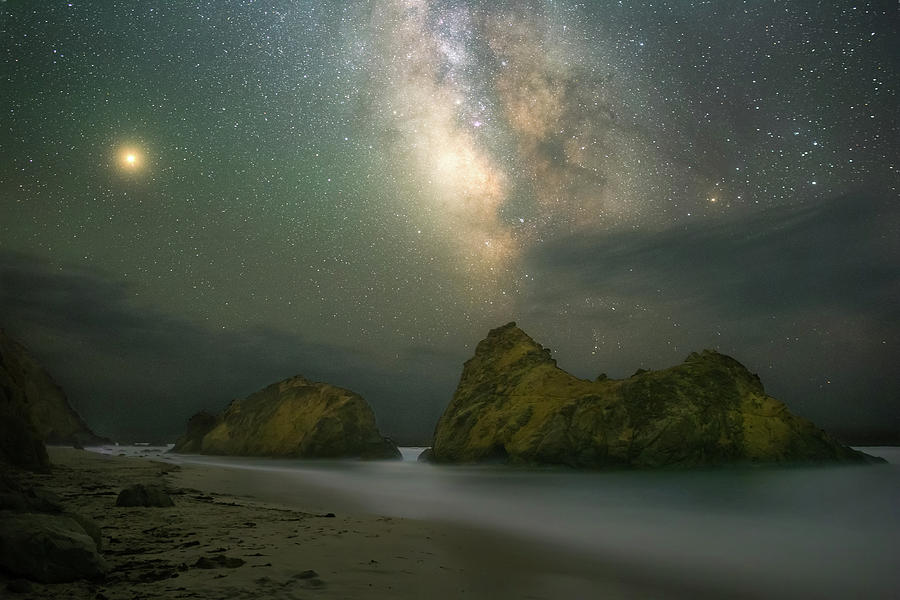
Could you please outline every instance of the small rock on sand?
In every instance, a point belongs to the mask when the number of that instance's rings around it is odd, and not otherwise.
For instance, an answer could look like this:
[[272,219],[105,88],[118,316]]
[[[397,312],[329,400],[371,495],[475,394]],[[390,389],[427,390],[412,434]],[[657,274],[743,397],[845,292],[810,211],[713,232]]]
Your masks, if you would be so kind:
[[122,490],[119,494],[116,501],[116,506],[123,507],[133,507],[137,506],[148,507],[170,507],[174,506],[174,502],[161,486],[149,484],[134,484]]
[[302,572],[293,576],[294,579],[309,579],[313,578],[318,577],[318,573],[313,570],[306,570]]

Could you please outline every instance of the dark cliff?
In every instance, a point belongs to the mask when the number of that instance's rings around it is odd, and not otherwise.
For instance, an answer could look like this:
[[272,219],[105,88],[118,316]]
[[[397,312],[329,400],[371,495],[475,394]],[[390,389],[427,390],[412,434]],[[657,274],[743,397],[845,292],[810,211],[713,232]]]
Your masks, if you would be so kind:
[[32,467],[46,466],[47,460],[43,443],[60,444],[92,444],[108,441],[95,435],[71,407],[64,393],[49,374],[23,346],[6,335],[4,331],[0,330],[0,423],[3,429],[0,445],[0,451],[8,463]]

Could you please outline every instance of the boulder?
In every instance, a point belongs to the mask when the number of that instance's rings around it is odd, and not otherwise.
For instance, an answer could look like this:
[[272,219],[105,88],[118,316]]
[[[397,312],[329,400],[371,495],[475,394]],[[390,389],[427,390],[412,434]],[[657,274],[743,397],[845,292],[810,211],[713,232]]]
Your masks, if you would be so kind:
[[178,439],[172,451],[222,455],[319,458],[335,458],[350,457],[370,459],[393,459],[402,457],[396,445],[378,432],[374,414],[367,402],[354,392],[325,383],[315,382],[296,376],[271,385],[243,399],[234,400],[221,415],[211,420],[209,413],[200,413],[191,418],[186,434]]
[[59,514],[21,513],[2,511],[0,515],[0,568],[12,575],[44,583],[68,582],[80,579],[95,579],[103,577],[109,571],[109,566],[99,554],[97,545],[90,535],[76,519],[69,515]]
[[170,507],[174,506],[174,502],[162,486],[151,484],[135,484],[121,490],[116,501],[116,506],[121,507]]
[[466,362],[454,397],[438,422],[429,461],[450,463],[483,462],[565,465],[586,468],[626,468],[687,467],[736,463],[774,463],[820,461],[866,462],[875,459],[845,446],[804,419],[791,414],[783,403],[767,395],[759,378],[734,359],[714,351],[693,352],[682,364],[660,371],[639,370],[628,379],[616,380],[603,376],[594,381],[579,379],[557,367],[548,351],[512,323],[491,331],[478,345],[474,356]]

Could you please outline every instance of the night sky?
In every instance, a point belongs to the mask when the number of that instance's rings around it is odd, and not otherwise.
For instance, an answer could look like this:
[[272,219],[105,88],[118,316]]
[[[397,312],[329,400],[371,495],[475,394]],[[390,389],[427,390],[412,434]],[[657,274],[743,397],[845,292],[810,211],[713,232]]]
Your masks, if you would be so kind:
[[296,373],[353,389],[373,404],[383,431],[405,442],[427,440],[455,388],[463,364],[489,329],[513,320],[553,352],[561,367],[581,377],[626,377],[639,368],[663,368],[681,362],[691,351],[712,347],[735,357],[760,375],[769,392],[824,428],[842,431],[900,430],[900,151],[897,2],[633,2],[372,0],[339,2],[224,0],[168,2],[2,0],[0,13],[0,325],[32,350],[68,392],[72,403],[98,433],[122,439],[173,438],[197,409],[221,410],[229,400]]

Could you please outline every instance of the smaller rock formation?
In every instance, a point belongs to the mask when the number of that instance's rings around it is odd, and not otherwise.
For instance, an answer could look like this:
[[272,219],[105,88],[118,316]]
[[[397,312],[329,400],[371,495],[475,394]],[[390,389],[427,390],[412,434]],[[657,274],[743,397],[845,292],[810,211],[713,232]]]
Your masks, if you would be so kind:
[[621,468],[686,467],[740,463],[829,462],[856,462],[879,461],[845,446],[803,418],[792,415],[784,404],[766,394],[758,377],[735,360],[712,350],[691,354],[682,364],[659,371],[639,370],[628,379],[614,380],[602,375],[593,381],[579,379],[557,367],[549,352],[512,323],[493,330],[478,344],[474,356],[466,362],[454,397],[437,424],[432,450],[423,459],[438,462],[491,462],[564,465],[589,468]]
[[174,502],[169,495],[161,486],[153,484],[134,484],[122,490],[119,494],[116,501],[116,506],[121,507],[170,507],[174,506]]
[[397,446],[378,431],[374,414],[367,402],[354,392],[325,383],[315,382],[296,376],[271,385],[243,399],[234,400],[221,416],[215,417],[203,411],[189,419],[187,431],[175,444],[173,452],[245,456],[324,458],[401,459]]

